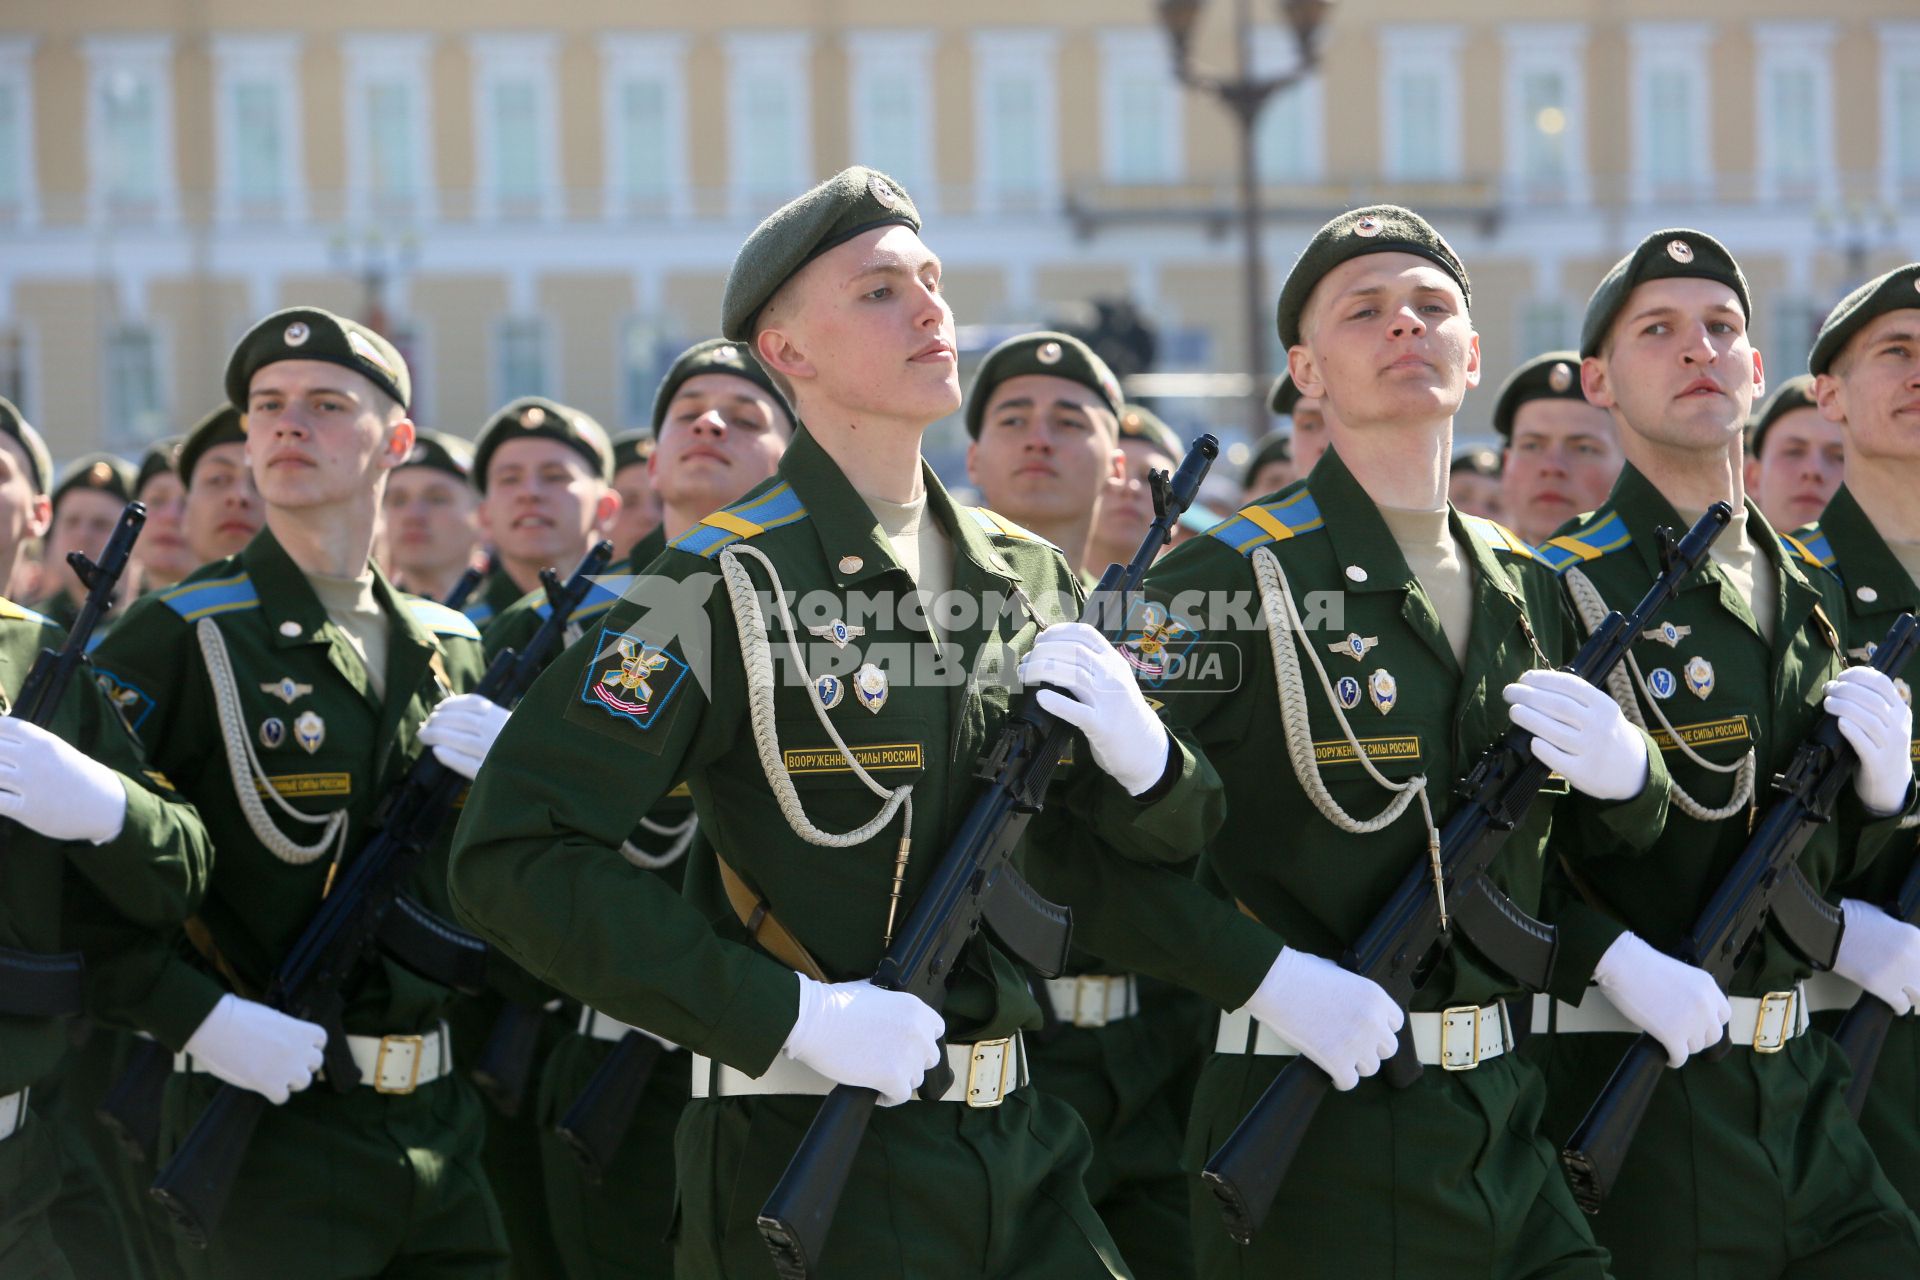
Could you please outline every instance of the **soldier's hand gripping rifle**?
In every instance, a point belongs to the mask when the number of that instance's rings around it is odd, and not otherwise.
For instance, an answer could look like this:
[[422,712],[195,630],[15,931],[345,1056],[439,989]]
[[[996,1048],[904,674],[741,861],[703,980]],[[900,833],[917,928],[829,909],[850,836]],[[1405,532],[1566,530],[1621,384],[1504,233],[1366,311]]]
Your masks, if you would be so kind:
[[[1856,1119],[1860,1116],[1877,1064],[1897,1015],[1884,1000],[1863,991],[1854,1006],[1846,1012],[1835,1031],[1834,1038],[1851,1064],[1852,1075],[1845,1097],[1849,1109]],[[1889,909],[1893,917],[1910,926],[1920,926],[1920,850],[1916,855]]]
[[[1023,961],[1046,976],[1057,976],[1065,966],[1071,935],[1071,912],[1042,898],[1018,874],[1011,860],[1030,819],[1041,810],[1052,773],[1071,739],[1072,728],[1038,706],[1030,689],[981,767],[987,787],[975,801],[871,981],[881,988],[912,993],[937,1012],[942,1010],[954,964],[983,921]],[[821,1257],[837,1206],[878,1096],[874,1089],[839,1085],[830,1092],[757,1221],[782,1280],[806,1277]],[[1089,597],[1081,618],[1115,640],[1124,626],[1129,598],[1170,536],[1181,513],[1192,502],[1219,446],[1214,437],[1205,434],[1195,442],[1170,482],[1162,471],[1152,474],[1156,517],[1139,549],[1127,566],[1110,565]],[[925,1076],[918,1092],[923,1099],[941,1097],[952,1079],[944,1060]]]
[[[347,1000],[346,986],[375,947],[396,950],[388,920],[409,910],[401,892],[448,817],[468,780],[441,763],[426,750],[375,814],[373,836],[351,861],[273,975],[263,999],[271,1008],[326,1028],[324,1067],[328,1086],[343,1094],[357,1086],[362,1078],[351,1056],[342,1022]],[[223,1083],[154,1182],[150,1192],[190,1243],[204,1248],[224,1209],[253,1132],[268,1102],[261,1094]],[[520,653],[510,649],[497,654],[474,692],[502,706],[512,706],[548,662],[570,618],[611,558],[611,544],[602,541],[588,553],[558,595],[558,603]]]
[[[1842,917],[1813,888],[1796,866],[1798,856],[1820,826],[1830,822],[1839,797],[1857,770],[1857,757],[1840,733],[1837,719],[1829,713],[1823,715],[1773,786],[1780,794],[1674,954],[1711,974],[1723,990],[1770,918],[1792,950],[1816,969],[1831,969],[1843,928]],[[1636,1038],[1560,1156],[1577,1200],[1587,1213],[1596,1213],[1618,1177],[1628,1149],[1667,1065],[1668,1053],[1649,1033]],[[1898,673],[1920,641],[1920,627],[1910,612],[1899,617],[1869,664],[1886,674]],[[1705,1053],[1709,1060],[1725,1054],[1730,1046],[1724,1038]]]
[[[1524,987],[1540,991],[1546,986],[1556,946],[1555,930],[1527,915],[1486,877],[1509,832],[1522,820],[1550,772],[1530,751],[1533,734],[1514,726],[1479,760],[1460,788],[1464,801],[1444,825],[1437,855],[1422,856],[1339,963],[1379,984],[1405,1012],[1457,935],[1463,933],[1477,951]],[[1202,1171],[1202,1177],[1217,1200],[1231,1237],[1248,1244],[1265,1219],[1318,1107],[1333,1085],[1328,1075],[1305,1056],[1294,1056]],[[1718,502],[1675,544],[1663,529],[1662,571],[1629,617],[1611,612],[1582,646],[1567,671],[1599,686],[1706,556],[1711,545],[1730,520],[1731,507]],[[1409,1018],[1383,1074],[1396,1087],[1405,1088],[1421,1075]]]

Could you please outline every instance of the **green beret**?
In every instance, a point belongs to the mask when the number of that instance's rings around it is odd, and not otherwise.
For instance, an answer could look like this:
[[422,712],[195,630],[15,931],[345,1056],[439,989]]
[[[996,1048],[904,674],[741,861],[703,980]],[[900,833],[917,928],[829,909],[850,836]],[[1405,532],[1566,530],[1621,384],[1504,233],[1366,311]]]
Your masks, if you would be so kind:
[[782,410],[786,412],[786,402],[762,366],[739,341],[715,337],[698,343],[678,356],[668,370],[655,395],[651,423],[652,433],[657,434],[666,416],[668,406],[682,384],[698,375],[712,373],[728,374],[746,379],[767,392]]
[[978,439],[986,406],[996,386],[1013,378],[1029,375],[1060,377],[1080,384],[1100,395],[1117,418],[1125,404],[1117,380],[1105,362],[1081,340],[1060,332],[1042,331],[1009,338],[989,352],[977,369],[966,396],[965,423],[969,436]]
[[1318,282],[1338,266],[1352,259],[1375,253],[1406,253],[1427,258],[1453,277],[1470,305],[1472,292],[1466,270],[1450,246],[1426,220],[1410,210],[1394,205],[1375,205],[1343,213],[1326,224],[1313,236],[1292,267],[1279,295],[1277,329],[1283,345],[1290,348],[1300,342],[1299,325],[1307,303]]
[[1728,250],[1715,238],[1691,229],[1680,228],[1654,232],[1609,271],[1589,298],[1582,329],[1580,356],[1598,356],[1611,327],[1635,287],[1649,281],[1666,278],[1696,278],[1717,281],[1733,289],[1749,319],[1753,316],[1747,279]]
[[1119,435],[1122,440],[1135,439],[1149,442],[1177,463],[1185,456],[1186,448],[1178,433],[1151,411],[1137,405],[1124,406],[1118,417]]
[[52,489],[51,502],[56,511],[64,495],[75,491],[88,490],[104,492],[123,504],[134,500],[136,469],[132,464],[117,456],[105,453],[88,453],[77,458],[62,470]]
[[1849,293],[1833,310],[1820,327],[1809,357],[1809,371],[1816,375],[1829,372],[1831,363],[1851,338],[1871,321],[1889,312],[1920,308],[1920,263],[1910,263],[1880,276]]
[[1814,377],[1810,374],[1804,374],[1785,380],[1753,416],[1748,433],[1748,449],[1757,458],[1763,445],[1764,438],[1772,425],[1787,414],[1802,409],[1818,409],[1814,395]]
[[175,474],[175,456],[184,436],[171,436],[151,443],[143,453],[138,465],[134,487],[134,492],[137,497],[152,480],[162,475]]
[[250,382],[257,370],[282,360],[312,360],[332,363],[362,374],[405,409],[410,405],[410,375],[404,359],[387,339],[358,322],[312,307],[296,307],[275,312],[253,326],[235,348],[226,367],[225,388],[230,403],[243,412],[247,409]]
[[214,409],[190,430],[181,441],[176,456],[176,468],[183,484],[190,488],[193,474],[198,462],[209,449],[219,445],[244,442],[246,436],[242,412],[229,404]]
[[1268,406],[1271,413],[1277,416],[1291,416],[1301,396],[1289,373],[1278,375],[1269,392]]
[[612,451],[604,428],[586,413],[543,397],[531,396],[517,399],[502,407],[480,432],[474,444],[473,481],[483,495],[487,490],[487,472],[493,453],[504,443],[513,439],[533,437],[553,439],[570,447],[584,457],[603,481],[612,482]]
[[1502,468],[1500,454],[1490,448],[1481,447],[1468,449],[1454,457],[1450,464],[1449,475],[1455,475],[1465,472],[1492,478],[1499,478]]
[[1561,399],[1587,403],[1581,384],[1581,356],[1573,350],[1546,352],[1525,362],[1510,374],[1500,388],[1493,413],[1493,428],[1498,435],[1510,441],[1515,417],[1521,406],[1534,400]]
[[1242,477],[1242,489],[1249,488],[1262,468],[1276,462],[1293,462],[1292,437],[1289,432],[1271,432],[1256,442]]
[[439,470],[471,485],[474,479],[474,447],[470,442],[445,432],[417,428],[415,446],[401,467],[421,466]]
[[751,234],[740,248],[724,287],[721,334],[736,342],[751,342],[754,320],[771,297],[806,264],[837,246],[878,227],[901,224],[917,232],[922,224],[914,204],[901,184],[870,168],[853,165],[770,214]]
[[631,466],[645,463],[653,452],[656,442],[653,430],[649,427],[629,430],[611,437],[612,464],[615,474]]
[[45,494],[52,484],[53,468],[50,454],[40,434],[29,424],[16,406],[4,397],[0,397],[0,433],[12,437],[23,448],[30,465],[29,481],[35,494]]

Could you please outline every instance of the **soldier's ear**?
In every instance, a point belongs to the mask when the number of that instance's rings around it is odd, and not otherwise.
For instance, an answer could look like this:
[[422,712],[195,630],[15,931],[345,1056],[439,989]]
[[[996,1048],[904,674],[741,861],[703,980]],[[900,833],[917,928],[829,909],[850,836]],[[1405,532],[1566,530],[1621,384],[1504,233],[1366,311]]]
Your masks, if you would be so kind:
[[1466,370],[1466,387],[1470,390],[1479,386],[1482,374],[1482,359],[1480,337],[1476,330],[1471,333]]
[[1842,379],[1832,372],[1816,375],[1813,387],[1813,398],[1823,418],[1830,422],[1845,426],[1846,418],[1842,394]]
[[28,507],[26,537],[44,537],[50,528],[52,517],[52,506],[50,498],[42,493],[33,497]]
[[596,504],[594,528],[603,534],[610,529],[620,510],[622,503],[619,493],[609,485],[603,492]]
[[1302,398],[1325,399],[1325,385],[1313,353],[1310,348],[1302,344],[1297,344],[1288,349],[1288,362],[1289,372],[1295,387]]
[[1609,410],[1616,405],[1607,365],[1601,357],[1586,357],[1581,364],[1581,382],[1583,393],[1590,404]]
[[818,370],[797,344],[795,335],[783,327],[769,326],[756,333],[754,341],[755,354],[763,365],[777,376],[791,381],[813,378]]
[[380,456],[383,467],[390,470],[402,464],[412,453],[416,440],[416,429],[410,418],[402,416],[388,425]]

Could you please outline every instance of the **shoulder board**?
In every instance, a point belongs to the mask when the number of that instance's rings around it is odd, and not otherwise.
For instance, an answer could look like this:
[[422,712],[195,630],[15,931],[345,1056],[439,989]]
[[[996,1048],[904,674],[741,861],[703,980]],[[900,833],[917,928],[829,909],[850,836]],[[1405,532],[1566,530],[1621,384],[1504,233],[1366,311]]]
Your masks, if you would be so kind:
[[1531,560],[1539,559],[1535,549],[1510,528],[1494,520],[1461,512],[1460,517],[1462,524],[1471,529],[1496,552],[1503,552]]
[[1807,563],[1819,566],[1830,570],[1834,569],[1837,558],[1824,534],[1817,523],[1803,528],[1796,534],[1779,534],[1780,540],[1791,554],[1796,554]]
[[1631,543],[1631,534],[1616,512],[1604,512],[1579,531],[1551,539],[1535,550],[1535,556],[1559,574],[1563,574],[1570,568],[1626,547]]
[[[612,577],[601,577],[593,579],[587,596],[570,616],[569,622],[576,625],[604,614],[621,598],[638,575],[622,574]],[[543,621],[551,615],[552,605],[542,591],[540,600],[533,607],[534,615]]]
[[1049,540],[1017,524],[989,508],[976,506],[963,508],[987,534],[1002,536],[1016,540],[1037,542],[1050,547],[1055,546]]
[[259,608],[259,598],[252,583],[244,572],[227,577],[188,582],[158,593],[160,600],[185,621],[194,622],[204,617]]
[[711,559],[732,543],[805,518],[806,510],[789,485],[783,482],[764,493],[713,513],[669,544],[673,548]]
[[494,607],[482,600],[468,605],[461,611],[461,615],[475,628],[486,625],[495,615]]
[[475,623],[465,614],[428,599],[408,596],[404,601],[412,618],[426,629],[437,634],[457,636],[477,640],[481,637]]
[[23,621],[44,626],[58,626],[53,620],[39,613],[4,598],[0,598],[0,619]]
[[1234,548],[1240,554],[1247,555],[1259,547],[1324,528],[1324,520],[1310,491],[1303,489],[1270,503],[1249,505],[1211,528],[1207,534]]

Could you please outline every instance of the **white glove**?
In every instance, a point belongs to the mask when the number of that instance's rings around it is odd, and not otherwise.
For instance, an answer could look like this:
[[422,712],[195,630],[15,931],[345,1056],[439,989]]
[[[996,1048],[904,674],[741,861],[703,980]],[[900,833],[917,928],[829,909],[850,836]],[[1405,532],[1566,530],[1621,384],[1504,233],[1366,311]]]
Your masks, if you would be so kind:
[[1854,780],[1854,790],[1870,813],[1884,817],[1902,809],[1915,778],[1911,757],[1912,713],[1887,675],[1869,667],[1849,668],[1825,686],[1824,709],[1837,717],[1841,733],[1860,759]]
[[1605,952],[1595,970],[1594,979],[1609,999],[1628,1019],[1658,1040],[1668,1051],[1670,1067],[1679,1068],[1691,1054],[1698,1053],[1720,1040],[1731,1017],[1731,1005],[1712,977],[1703,970],[1670,957],[1629,932],[1621,934]]
[[1513,724],[1535,735],[1531,744],[1534,757],[1562,776],[1579,792],[1601,801],[1624,801],[1642,792],[1649,776],[1645,738],[1629,724],[1616,701],[1604,690],[1566,671],[1536,669],[1524,672],[1517,682],[1502,689]]
[[1396,1037],[1406,1018],[1402,1010],[1378,984],[1323,957],[1285,947],[1246,1006],[1253,1016],[1292,1044],[1330,1076],[1337,1091],[1353,1090],[1361,1078],[1374,1075],[1396,1050]]
[[123,829],[128,797],[118,774],[50,732],[17,717],[0,717],[0,815],[54,840],[86,840],[98,845],[116,838]]
[[1036,694],[1038,705],[1078,729],[1086,736],[1096,764],[1134,797],[1154,786],[1165,773],[1169,751],[1167,732],[1140,692],[1131,670],[1112,644],[1096,628],[1078,621],[1054,624],[1040,634],[1018,668],[1021,683],[1050,685]]
[[443,765],[469,779],[475,778],[485,757],[510,716],[508,710],[479,695],[470,693],[453,696],[437,705],[419,731],[420,741],[432,748],[435,756]]
[[1841,902],[1845,925],[1833,971],[1891,1006],[1896,1015],[1904,1016],[1920,1003],[1920,930],[1888,915],[1883,909],[1859,900],[1846,899]]
[[915,996],[874,987],[868,979],[828,984],[797,974],[800,984],[799,1013],[783,1047],[787,1055],[835,1082],[878,1090],[881,1106],[896,1106],[908,1101],[928,1070],[941,1060],[940,1038],[944,1030],[943,1018]]
[[327,1035],[323,1028],[229,993],[223,997],[186,1043],[185,1051],[223,1081],[262,1095],[276,1105],[284,1104],[292,1093],[308,1088],[322,1064]]

